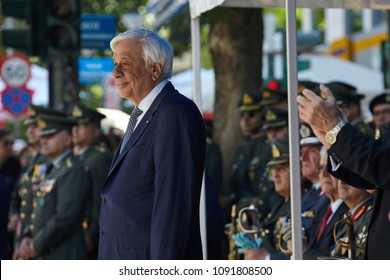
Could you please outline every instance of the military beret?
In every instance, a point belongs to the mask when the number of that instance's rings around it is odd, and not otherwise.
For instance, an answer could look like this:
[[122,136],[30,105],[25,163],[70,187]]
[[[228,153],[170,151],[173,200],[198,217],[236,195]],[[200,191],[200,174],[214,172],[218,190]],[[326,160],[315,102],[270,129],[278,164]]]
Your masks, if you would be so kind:
[[371,113],[373,113],[373,110],[376,105],[383,104],[390,104],[390,93],[382,93],[382,94],[375,96],[371,101],[369,105],[369,110],[370,108]]
[[44,114],[40,114],[37,121],[40,128],[40,131],[38,132],[38,136],[45,136],[54,134],[63,130],[65,130],[70,131],[72,127],[73,126],[77,124],[75,120],[65,115],[66,116],[60,116],[52,114],[53,115]]
[[283,140],[272,140],[271,144],[272,152],[272,156],[271,160],[266,164],[269,166],[273,166],[289,162],[289,145],[288,138],[287,138]]
[[84,124],[92,122],[99,124],[102,119],[106,117],[105,115],[101,113],[94,109],[90,108],[85,105],[81,104],[75,104],[70,107],[70,115],[76,120],[78,124]]
[[29,125],[37,122],[38,119],[37,118],[39,114],[57,115],[60,116],[66,116],[66,114],[64,112],[60,111],[50,108],[35,105],[29,104],[27,110],[27,117],[25,121],[24,122],[25,125]]
[[311,128],[308,124],[304,123],[303,122],[300,126],[299,135],[300,133],[300,145],[301,147],[306,146],[313,146],[322,145],[322,144],[316,136]]
[[272,105],[287,101],[287,94],[284,90],[278,89],[272,89],[267,86],[260,88],[261,96],[260,106],[265,106]]
[[259,102],[260,102],[260,97],[255,96],[245,93],[242,97],[238,106],[239,110],[242,111],[256,111],[261,109]]
[[275,109],[268,109],[264,112],[263,121],[263,129],[266,129],[288,125],[288,112],[283,110]]

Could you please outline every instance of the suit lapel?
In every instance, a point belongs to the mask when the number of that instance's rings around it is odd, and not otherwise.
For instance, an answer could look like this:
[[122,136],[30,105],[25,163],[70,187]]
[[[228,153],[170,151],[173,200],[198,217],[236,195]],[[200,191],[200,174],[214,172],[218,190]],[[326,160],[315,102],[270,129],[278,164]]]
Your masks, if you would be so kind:
[[[168,94],[174,90],[174,88],[170,81],[168,82],[157,96],[153,102],[151,106],[147,111],[141,121],[137,126],[134,131],[131,135],[122,152],[119,155],[119,148],[117,149],[107,179],[111,175],[112,171],[117,167],[126,154],[131,148],[138,140],[141,136],[146,128],[151,122],[155,113],[158,109],[161,102]],[[118,147],[120,147],[123,137],[122,139]]]

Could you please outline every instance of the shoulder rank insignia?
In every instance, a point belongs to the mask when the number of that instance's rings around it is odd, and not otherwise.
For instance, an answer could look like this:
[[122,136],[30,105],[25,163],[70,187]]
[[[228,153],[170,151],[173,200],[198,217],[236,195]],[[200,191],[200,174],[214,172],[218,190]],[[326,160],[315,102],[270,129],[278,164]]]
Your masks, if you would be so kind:
[[66,160],[67,167],[70,168],[71,168],[73,164],[72,165],[72,160],[68,157]]
[[107,151],[107,150],[104,146],[98,145],[96,147],[95,145],[95,150],[96,150],[101,153],[103,153]]

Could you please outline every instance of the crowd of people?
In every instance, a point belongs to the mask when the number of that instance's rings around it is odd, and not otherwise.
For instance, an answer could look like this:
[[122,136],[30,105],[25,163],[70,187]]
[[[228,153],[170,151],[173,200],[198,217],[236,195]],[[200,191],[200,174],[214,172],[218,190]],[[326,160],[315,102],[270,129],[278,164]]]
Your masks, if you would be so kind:
[[[261,90],[261,98],[256,99],[255,95],[244,95],[238,109],[240,116],[240,127],[244,141],[237,149],[231,167],[230,183],[220,192],[221,204],[226,210],[233,205],[237,205],[237,213],[242,209],[255,209],[259,225],[255,236],[252,228],[238,227],[235,234],[229,237],[237,243],[234,249],[241,253],[239,259],[288,259],[291,252],[290,193],[290,174],[288,162],[287,93],[280,89],[265,86]],[[332,152],[334,143],[329,144],[331,133],[327,133],[329,138],[318,136],[318,129],[311,129],[314,109],[302,117],[300,110],[300,121],[301,199],[304,259],[344,258],[361,259],[390,259],[389,252],[382,248],[384,252],[367,254],[373,243],[367,242],[373,228],[372,221],[376,223],[375,232],[380,232],[390,224],[389,202],[384,200],[381,189],[383,184],[374,176],[385,164],[371,166],[372,178],[366,178],[371,184],[365,183],[360,176],[353,177],[352,173],[342,176],[328,164],[329,154],[336,158],[341,170],[348,169],[344,162],[355,159],[353,155],[354,142],[348,142],[351,155],[344,154],[342,159]],[[301,94],[303,89],[311,89],[310,93],[318,98],[319,102],[327,102],[325,88],[330,91],[334,99],[333,105],[343,117],[344,122],[349,124],[363,141],[381,142],[387,126],[390,121],[390,94],[382,93],[372,99],[369,106],[373,119],[362,117],[361,101],[365,96],[352,85],[340,81],[328,82],[325,86],[311,81],[300,81],[298,88]],[[322,117],[323,109],[316,117],[316,125],[320,127],[326,118]],[[366,159],[366,161],[354,161],[362,169],[369,169],[366,164],[373,159]],[[381,206],[381,223],[375,216]],[[379,194],[381,203],[376,202]],[[237,224],[246,224],[239,220]],[[365,150],[366,154],[373,150]],[[232,223],[226,225],[231,228]]]
[[[258,93],[244,94],[237,109],[243,142],[237,147],[232,161],[229,180],[224,181],[222,152],[212,136],[212,120],[203,120],[195,104],[177,92],[169,80],[172,74],[173,50],[169,43],[153,32],[141,28],[120,33],[111,41],[114,63],[113,75],[122,98],[129,99],[135,106],[122,140],[114,144],[101,132],[100,125],[104,115],[82,104],[73,104],[66,112],[44,107],[31,105],[25,122],[28,145],[18,159],[12,152],[13,136],[9,130],[0,128],[0,259],[203,259],[200,234],[199,213],[200,195],[203,173],[206,187],[207,259],[289,259],[292,254],[290,208],[290,181],[287,92],[279,87],[263,86]],[[365,97],[352,85],[337,81],[321,85],[312,81],[299,81],[297,99],[300,119],[301,199],[304,259],[389,259],[390,215],[388,161],[389,147],[386,129],[390,121],[390,94],[384,93],[372,99],[369,106],[374,120],[368,121],[362,117],[361,99]]]

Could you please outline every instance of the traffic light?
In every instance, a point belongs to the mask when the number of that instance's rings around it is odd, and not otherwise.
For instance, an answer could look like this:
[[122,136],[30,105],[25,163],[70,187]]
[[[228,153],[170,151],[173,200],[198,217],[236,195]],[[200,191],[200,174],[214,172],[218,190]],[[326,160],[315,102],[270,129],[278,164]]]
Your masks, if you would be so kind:
[[20,28],[17,23],[14,27],[1,30],[2,43],[4,46],[17,49],[29,55],[38,56],[42,54],[42,38],[39,36],[41,31],[44,27],[44,18],[39,15],[41,0],[1,0],[1,6],[2,15],[12,17],[20,21]]
[[43,0],[43,5],[46,19],[46,23],[44,33],[44,39],[46,47],[46,52],[47,56],[53,56],[63,54],[78,53],[80,49],[80,0]]
[[390,88],[390,41],[383,41],[381,47],[381,55],[382,61],[381,65],[383,76],[384,82],[384,86],[386,89]]

